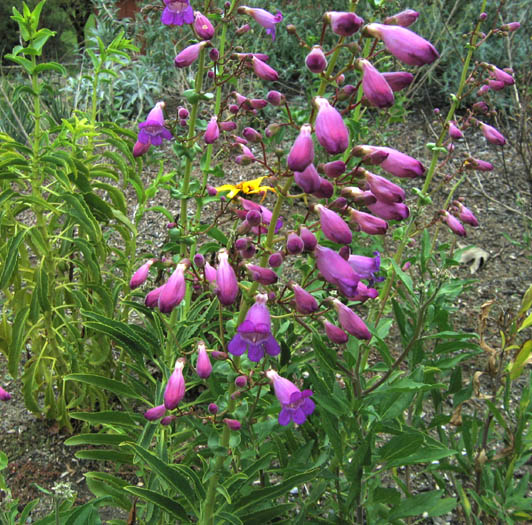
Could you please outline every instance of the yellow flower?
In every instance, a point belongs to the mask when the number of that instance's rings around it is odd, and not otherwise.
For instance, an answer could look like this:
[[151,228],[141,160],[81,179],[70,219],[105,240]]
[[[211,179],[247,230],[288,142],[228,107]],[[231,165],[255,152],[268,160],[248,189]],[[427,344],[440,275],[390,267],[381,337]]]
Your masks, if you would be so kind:
[[249,181],[244,181],[237,184],[236,185],[228,184],[223,185],[216,188],[217,192],[230,191],[226,196],[230,199],[234,198],[238,193],[242,192],[245,194],[254,194],[269,191],[275,192],[275,189],[269,186],[261,186],[261,181],[267,177],[263,176]]

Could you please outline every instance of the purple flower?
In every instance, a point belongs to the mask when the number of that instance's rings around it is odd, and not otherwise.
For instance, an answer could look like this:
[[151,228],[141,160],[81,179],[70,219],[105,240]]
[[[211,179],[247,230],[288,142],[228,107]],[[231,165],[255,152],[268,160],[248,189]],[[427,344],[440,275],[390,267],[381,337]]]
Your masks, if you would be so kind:
[[320,199],[327,199],[331,197],[334,193],[334,187],[331,182],[324,178],[320,176],[319,179],[319,185],[318,189],[312,192],[312,195]]
[[370,214],[353,209],[352,207],[348,209],[351,219],[357,224],[361,231],[371,235],[382,235],[386,233],[388,226],[385,220],[374,216]]
[[3,401],[7,401],[11,399],[11,394],[1,387],[0,388],[0,400]]
[[294,297],[296,309],[296,311],[302,314],[310,314],[318,310],[319,306],[316,300],[312,295],[299,285],[292,282],[290,286],[294,293]]
[[472,170],[483,171],[489,171],[493,170],[493,166],[490,162],[470,157],[464,161],[464,165],[466,169]]
[[293,232],[291,232],[287,237],[286,248],[288,253],[292,255],[297,255],[301,254],[304,250],[304,243],[300,236]]
[[281,406],[281,410],[278,417],[279,424],[285,426],[292,421],[297,424],[303,424],[308,416],[314,412],[315,408],[315,404],[310,398],[314,393],[310,390],[306,390],[300,391],[295,384],[287,379],[282,377],[275,370],[268,370],[266,373],[267,377],[272,381],[275,394]]
[[312,73],[319,74],[323,72],[327,67],[327,60],[324,53],[319,45],[314,45],[308,55],[306,56],[305,63],[307,67]]
[[420,66],[434,62],[440,56],[432,44],[412,31],[398,25],[387,25],[374,23],[366,26],[364,32],[374,37],[382,39],[387,50],[398,59],[407,64],[413,66]]
[[277,274],[273,270],[255,265],[251,264],[247,264],[246,267],[250,273],[253,281],[257,281],[261,284],[266,285],[270,285],[276,283],[278,279]]
[[150,421],[154,421],[159,419],[164,416],[165,412],[166,412],[166,408],[164,404],[161,405],[157,406],[156,406],[147,410],[144,414],[145,418]]
[[302,124],[298,137],[296,138],[287,158],[287,165],[290,170],[299,172],[303,172],[314,160],[314,146],[311,134],[311,124]]
[[368,287],[362,282],[360,282],[357,288],[357,292],[355,296],[348,298],[353,301],[358,301],[362,303],[369,299],[373,299],[378,296],[378,292],[376,289]]
[[357,61],[357,63],[362,70],[362,86],[364,95],[371,105],[380,108],[386,108],[392,106],[394,103],[394,96],[391,88],[381,73],[367,60],[363,59]]
[[305,227],[301,227],[300,232],[300,237],[303,242],[305,251],[313,251],[317,244],[317,240],[316,237],[312,231]]
[[401,71],[399,72],[388,72],[382,73],[382,75],[390,87],[394,92],[400,91],[405,88],[408,87],[413,80],[414,76],[410,73]]
[[484,136],[489,143],[497,145],[505,145],[506,141],[505,137],[495,128],[491,126],[484,123],[480,123],[481,129]]
[[144,144],[137,140],[135,144],[134,145],[133,150],[132,152],[134,157],[138,157],[141,156],[149,150],[150,146],[150,144]]
[[165,6],[161,16],[161,22],[166,25],[180,26],[184,24],[191,24],[194,20],[194,13],[189,1],[190,0],[164,0]]
[[139,124],[138,142],[146,146],[152,144],[156,146],[162,145],[162,139],[172,140],[172,133],[165,127],[165,123],[163,115],[164,102],[158,102],[148,115],[146,121]]
[[151,266],[155,261],[155,259],[150,259],[145,263],[135,272],[131,278],[130,283],[130,289],[134,289],[142,285],[147,279],[149,274],[149,270]]
[[186,289],[186,285],[184,275],[185,270],[188,268],[189,262],[187,259],[178,264],[176,268],[168,280],[163,286],[158,297],[158,304],[159,310],[163,313],[170,313],[174,307],[180,304],[184,297]]
[[359,169],[359,171],[363,173],[370,190],[376,197],[378,201],[381,201],[385,203],[391,203],[402,202],[405,197],[405,192],[402,188],[383,177],[374,174],[364,169]]
[[197,10],[194,14],[194,19],[193,28],[196,34],[200,39],[205,40],[210,40],[214,35],[214,28],[212,24],[208,18]]
[[267,34],[271,35],[273,41],[274,39],[275,41],[276,33],[275,25],[279,23],[283,20],[283,14],[279,11],[274,15],[267,11],[263,9],[259,8],[253,8],[241,6],[238,11],[249,15],[253,17],[255,21],[265,28]]
[[175,57],[174,62],[177,67],[181,68],[189,66],[197,60],[199,56],[200,51],[208,44],[210,44],[210,41],[203,41],[198,43],[190,45],[184,49]]
[[358,157],[366,157],[374,154],[378,154],[379,163],[384,170],[393,175],[400,177],[414,177],[421,176],[425,173],[425,168],[421,162],[403,153],[391,148],[380,146],[361,145],[354,148],[352,153]]
[[223,421],[229,428],[229,429],[234,431],[239,430],[240,430],[241,426],[241,423],[237,420],[228,418],[224,418]]
[[267,94],[266,98],[271,105],[275,106],[279,106],[283,103],[284,103],[286,99],[284,95],[278,91],[274,90],[270,90]]
[[367,279],[371,282],[377,281],[382,279],[376,277],[376,275],[380,269],[380,252],[374,252],[375,257],[370,257],[359,255],[350,255],[347,262],[360,277],[362,279]]
[[449,127],[448,132],[449,130],[449,136],[450,136],[452,140],[458,140],[462,138],[463,138],[463,134],[456,124],[456,121],[450,121],[449,123]]
[[478,220],[471,210],[465,206],[459,201],[455,201],[454,203],[458,208],[458,215],[461,221],[474,227],[480,226]]
[[336,178],[345,173],[346,167],[345,162],[341,160],[335,160],[337,161],[332,161],[323,165],[323,171],[326,176],[330,178]]
[[320,218],[320,223],[323,234],[330,240],[336,243],[343,244],[350,244],[352,240],[352,232],[347,224],[340,215],[320,204],[319,204],[314,207],[319,212]]
[[260,78],[267,81],[274,81],[278,80],[278,73],[272,68],[264,62],[257,57],[253,56],[251,62],[253,69],[256,75]]
[[210,403],[208,406],[208,412],[211,414],[217,414],[219,409],[219,407],[214,403]]
[[210,283],[216,283],[216,269],[207,261],[205,261],[204,271],[205,279]]
[[319,190],[320,186],[320,177],[313,163],[310,163],[303,171],[294,171],[294,181],[303,192],[308,193],[312,193]]
[[237,332],[228,345],[228,351],[232,354],[238,356],[242,355],[247,349],[248,357],[251,361],[258,362],[261,360],[265,353],[274,356],[280,353],[280,347],[271,332],[271,321],[269,312],[266,304],[268,296],[265,294],[258,294],[255,298],[255,303],[251,306],[246,315],[245,319],[238,328]]
[[314,251],[316,258],[316,264],[318,269],[326,281],[336,286],[347,298],[355,295],[360,278],[351,267],[346,260],[333,250],[319,245],[317,245]]
[[331,106],[327,99],[320,97],[315,97],[314,102],[318,109],[315,125],[315,129],[317,140],[325,149],[329,154],[334,154],[343,153],[347,148],[349,144],[349,132],[340,114],[335,108]]
[[181,358],[176,361],[174,370],[170,377],[166,386],[163,398],[164,398],[164,406],[169,410],[174,410],[185,395],[185,383],[182,371],[184,367],[184,359]]
[[163,285],[151,291],[146,295],[145,300],[145,305],[150,308],[154,308],[157,306],[159,297],[161,292],[165,285]]
[[331,342],[338,344],[345,344],[348,340],[348,335],[340,328],[327,320],[323,319],[322,322],[324,326],[327,336]]
[[384,19],[383,23],[387,25],[396,25],[404,27],[408,27],[415,22],[419,16],[419,13],[411,9],[407,9]]
[[233,304],[238,294],[238,282],[234,270],[228,261],[228,253],[226,249],[223,249],[218,252],[218,257],[219,263],[216,272],[217,295],[221,303],[226,306]]
[[337,299],[333,299],[332,301],[338,315],[339,322],[343,330],[359,339],[367,340],[371,339],[371,334],[362,319],[349,308]]
[[351,12],[344,12],[330,11],[325,13],[324,18],[330,22],[332,31],[336,34],[342,36],[350,36],[358,31],[364,22],[362,18]]
[[466,231],[464,227],[460,221],[454,216],[447,211],[443,210],[441,212],[443,221],[447,224],[450,229],[457,235],[465,237],[466,235]]
[[217,121],[217,116],[212,116],[208,124],[204,135],[204,139],[205,143],[210,144],[214,143],[219,137],[220,133],[219,127]]
[[283,255],[279,252],[275,252],[269,256],[268,263],[272,268],[275,268],[280,267],[283,261]]
[[212,371],[212,365],[209,358],[206,348],[205,343],[202,341],[197,342],[198,354],[196,365],[196,373],[200,378],[205,379],[209,377]]

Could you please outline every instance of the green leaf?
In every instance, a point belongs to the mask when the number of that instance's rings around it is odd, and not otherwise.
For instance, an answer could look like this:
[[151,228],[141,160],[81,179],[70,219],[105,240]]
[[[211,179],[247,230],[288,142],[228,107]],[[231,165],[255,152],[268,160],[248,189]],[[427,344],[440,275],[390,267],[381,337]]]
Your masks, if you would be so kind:
[[532,339],[529,339],[522,345],[516,357],[515,361],[512,362],[510,370],[510,377],[512,381],[516,379],[522,374],[525,365],[528,361],[532,352]]
[[216,514],[216,516],[220,518],[220,519],[224,521],[222,523],[226,524],[225,523],[233,525],[243,525],[243,523],[238,517],[233,515],[228,512],[223,511]]
[[414,496],[408,497],[400,501],[394,508],[388,517],[390,521],[413,516],[433,517],[448,513],[452,511],[456,505],[456,500],[453,498],[447,498],[441,499],[441,495],[443,494],[444,490],[438,490],[421,493]]
[[267,509],[257,511],[241,516],[242,522],[248,525],[263,525],[266,523],[272,523],[273,519],[286,513],[291,516],[296,503],[286,503],[284,504],[279,504]]
[[414,295],[413,285],[412,278],[400,268],[398,264],[392,259],[390,259],[390,262],[393,267],[396,274],[404,285],[410,294],[410,295]]
[[13,274],[17,266],[20,245],[23,240],[27,230],[22,230],[9,240],[7,248],[7,255],[2,270],[0,278],[0,289],[4,289],[10,282]]
[[390,439],[388,442],[379,449],[379,456],[381,461],[386,462],[393,461],[396,463],[401,461],[414,453],[423,443],[423,438],[421,434],[417,433],[404,433]]
[[158,492],[149,489],[133,486],[127,486],[123,489],[153,504],[166,512],[176,519],[184,520],[183,523],[190,523],[189,517],[181,505],[180,505],[174,500],[162,495]]
[[45,261],[44,256],[40,265],[36,268],[35,284],[35,288],[34,293],[37,293],[40,306],[42,312],[49,312],[51,308],[49,300],[49,281],[48,274],[45,267]]
[[70,437],[63,443],[68,446],[91,445],[118,445],[130,439],[128,435],[124,434],[95,433],[94,433],[88,433],[84,434],[80,434]]
[[145,404],[149,404],[148,401],[134,391],[131,387],[124,383],[119,381],[102,376],[89,374],[74,373],[76,374],[70,374],[64,377],[64,381],[72,380],[95,386],[112,392],[118,396],[124,396],[139,400]]
[[134,443],[127,443],[122,446],[131,448],[151,469],[157,476],[165,480],[168,484],[178,495],[182,495],[188,502],[192,508],[196,517],[198,514],[197,506],[198,502],[193,490],[189,479],[183,475],[182,471],[173,468],[158,457],[153,453]]
[[13,322],[11,338],[8,354],[8,369],[11,376],[15,378],[18,377],[18,371],[22,349],[26,340],[27,335],[26,328],[26,322],[30,311],[30,307],[24,307],[18,311]]
[[217,241],[223,246],[225,247],[227,246],[229,241],[223,232],[218,229],[218,228],[214,227],[209,229],[208,234],[211,237]]
[[133,460],[133,456],[130,454],[119,452],[113,449],[106,450],[102,449],[91,449],[89,450],[81,450],[76,452],[75,455],[77,458],[82,459],[98,461],[109,461],[115,463],[131,464]]
[[75,419],[86,421],[94,425],[103,425],[123,427],[138,427],[145,423],[145,419],[142,415],[119,411],[101,411],[99,412],[73,412],[69,415]]

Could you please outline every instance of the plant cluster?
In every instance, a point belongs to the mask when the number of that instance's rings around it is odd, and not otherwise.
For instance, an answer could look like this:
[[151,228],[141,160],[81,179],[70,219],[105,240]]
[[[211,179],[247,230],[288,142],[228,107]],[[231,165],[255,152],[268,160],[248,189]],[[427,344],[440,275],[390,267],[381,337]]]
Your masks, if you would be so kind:
[[[519,407],[510,407],[510,390],[523,376],[532,348],[519,334],[532,324],[532,288],[525,294],[519,312],[500,322],[501,348],[488,344],[489,305],[483,305],[477,334],[454,330],[451,314],[455,300],[470,283],[450,276],[458,261],[454,239],[479,223],[458,194],[469,173],[493,171],[491,163],[461,151],[463,133],[482,133],[490,147],[503,147],[507,140],[493,124],[494,111],[487,96],[514,83],[513,72],[489,63],[474,64],[473,57],[491,35],[517,31],[519,23],[493,23],[485,12],[486,0],[479,2],[448,114],[439,115],[441,130],[436,142],[427,144],[431,159],[426,166],[413,153],[365,142],[365,115],[391,109],[399,93],[414,81],[414,72],[439,60],[437,47],[411,29],[421,15],[412,9],[364,20],[352,0],[344,11],[326,11],[309,41],[295,24],[285,25],[294,45],[305,50],[304,68],[317,79],[307,107],[297,109],[278,83],[281,74],[269,63],[285,19],[281,13],[231,2],[206,2],[201,11],[187,0],[165,0],[159,9],[161,29],[187,41],[174,58],[174,67],[191,73],[181,104],[169,118],[165,101],[156,102],[134,134],[99,120],[99,85],[111,62],[120,69],[132,48],[123,34],[88,51],[94,70],[89,108],[56,125],[45,126],[40,104],[45,70],[61,70],[60,64],[35,61],[51,32],[37,27],[43,0],[34,11],[13,12],[27,47],[18,46],[7,58],[20,64],[30,77],[35,123],[28,146],[3,135],[1,147],[5,239],[0,286],[5,296],[1,335],[11,375],[16,376],[27,344],[23,378],[27,407],[70,426],[70,418],[85,422],[96,430],[71,437],[66,444],[98,446],[77,452],[78,457],[135,466],[139,485],[105,471],[88,472],[87,482],[97,499],[80,509],[66,505],[55,513],[65,521],[86,512],[97,523],[96,507],[111,503],[142,523],[268,523],[286,519],[293,523],[405,523],[455,512],[465,523],[481,523],[488,519],[518,521],[532,518],[526,500],[529,472],[513,479],[532,454],[530,387],[524,386]],[[177,208],[156,206],[168,235],[165,244],[139,256],[138,268],[133,272],[137,224],[148,209],[148,200],[168,190]],[[166,173],[164,165],[146,189],[136,169],[158,149],[170,145],[174,168]],[[238,45],[252,27],[263,31],[268,53]],[[118,184],[134,186],[138,204],[133,220]],[[484,357],[486,368],[467,376],[464,363]],[[402,67],[381,73],[380,66],[392,57]],[[242,178],[223,182],[233,162]],[[473,94],[478,98],[470,108],[464,100]],[[46,404],[36,404],[42,390]]]

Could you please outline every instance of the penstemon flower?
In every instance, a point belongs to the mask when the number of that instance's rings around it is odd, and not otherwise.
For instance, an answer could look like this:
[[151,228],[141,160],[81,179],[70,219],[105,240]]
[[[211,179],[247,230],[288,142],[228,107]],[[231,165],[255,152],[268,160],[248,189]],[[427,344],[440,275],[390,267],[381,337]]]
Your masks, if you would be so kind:
[[223,249],[218,252],[218,257],[219,263],[216,272],[217,297],[224,306],[228,306],[234,303],[238,294],[238,282],[234,270],[228,260],[228,253],[226,249]]
[[165,123],[163,115],[164,102],[158,102],[148,115],[146,121],[139,124],[139,129],[138,140],[135,148],[137,149],[135,156],[141,155],[152,145],[158,146],[162,144],[163,139],[171,140],[173,137],[170,131],[165,127]]
[[283,20],[283,14],[279,11],[274,15],[266,10],[259,8],[253,8],[245,6],[241,6],[238,10],[239,13],[244,13],[249,15],[253,17],[255,21],[265,28],[267,34],[271,35],[273,41],[275,40],[276,34],[276,30],[275,26]]
[[280,425],[286,426],[292,421],[297,424],[302,424],[306,421],[307,417],[313,413],[315,409],[315,404],[310,398],[313,394],[312,390],[307,390],[300,391],[298,387],[288,379],[281,377],[275,370],[267,370],[266,375],[273,384],[275,394],[281,406],[281,410],[278,417],[278,421]]
[[164,392],[164,405],[166,409],[171,410],[175,409],[183,398],[185,394],[185,383],[183,375],[184,359],[180,358],[176,360],[174,370],[169,379]]
[[394,103],[394,96],[393,91],[382,74],[367,60],[363,59],[357,61],[357,65],[362,71],[362,86],[365,98],[373,106],[380,108],[386,108],[392,106]]
[[251,306],[246,315],[245,319],[238,328],[237,332],[228,345],[228,352],[236,356],[241,356],[247,349],[248,357],[251,361],[258,362],[263,358],[265,353],[271,356],[274,356],[280,353],[280,347],[271,332],[271,323],[269,311],[266,305],[268,297],[266,294],[257,294],[255,298],[255,303]]
[[190,0],[164,0],[165,6],[161,16],[161,22],[166,25],[180,26],[186,24],[191,24],[194,20],[194,13],[189,1]]
[[315,129],[317,140],[329,154],[334,154],[343,153],[347,148],[349,144],[349,133],[340,113],[335,108],[331,106],[327,99],[320,97],[315,97],[314,102],[318,109],[315,125]]

